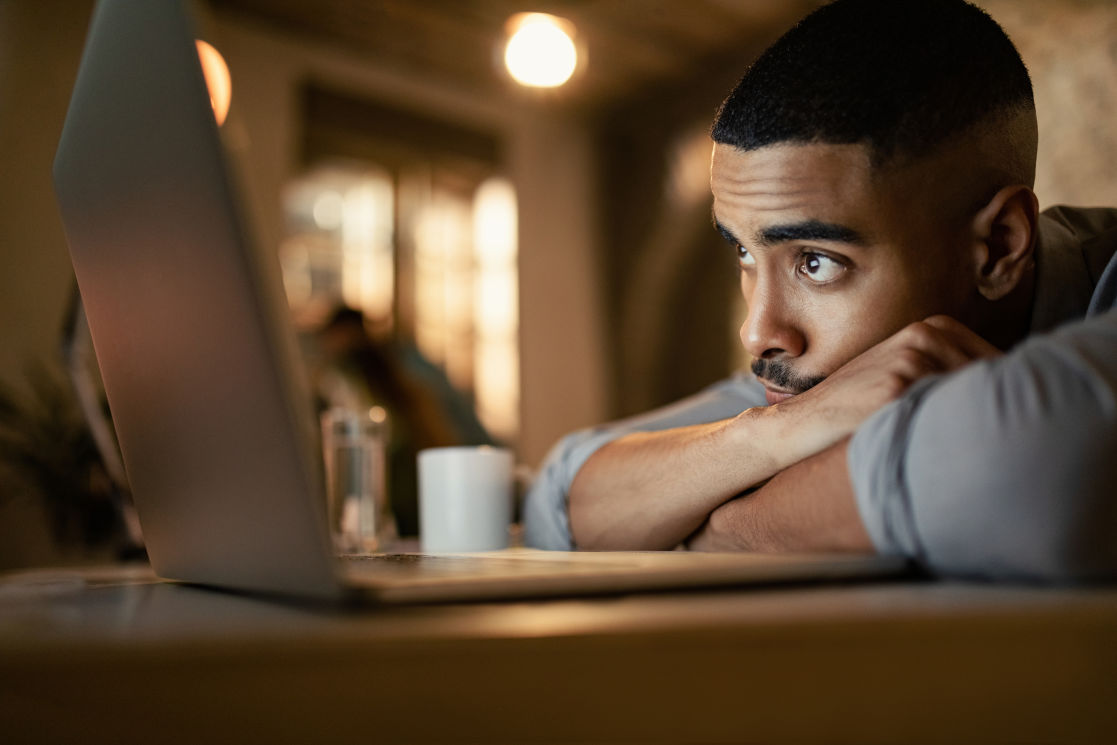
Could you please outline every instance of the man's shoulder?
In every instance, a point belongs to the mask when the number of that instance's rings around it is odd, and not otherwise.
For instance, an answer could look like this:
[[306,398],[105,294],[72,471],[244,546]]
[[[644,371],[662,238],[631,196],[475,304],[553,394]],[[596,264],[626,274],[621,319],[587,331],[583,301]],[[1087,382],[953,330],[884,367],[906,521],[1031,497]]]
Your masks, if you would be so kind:
[[1059,205],[1044,210],[1040,218],[1061,227],[1060,233],[1072,244],[1081,250],[1095,282],[1112,257],[1117,251],[1117,208],[1097,207],[1084,208]]
[[1042,217],[1059,223],[1077,237],[1085,238],[1117,229],[1117,208],[1103,207],[1078,207],[1066,205],[1056,205],[1046,209],[1041,213]]
[[1083,296],[1088,293],[1094,297],[1090,298],[1090,306],[1096,310],[1098,303],[1098,293],[1111,294],[1116,280],[1113,269],[1107,270],[1117,259],[1117,208],[1095,207],[1088,208],[1059,205],[1042,211],[1040,226],[1040,244],[1037,248],[1042,260],[1050,264],[1059,280],[1060,292],[1064,295],[1081,284]]

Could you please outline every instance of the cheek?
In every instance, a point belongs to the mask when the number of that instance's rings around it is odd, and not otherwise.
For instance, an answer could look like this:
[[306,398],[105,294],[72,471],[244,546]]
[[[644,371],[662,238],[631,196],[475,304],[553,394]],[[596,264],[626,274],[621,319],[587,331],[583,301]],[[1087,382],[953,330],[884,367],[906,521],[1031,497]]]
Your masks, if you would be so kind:
[[809,333],[810,355],[810,366],[816,374],[827,375],[913,321],[926,316],[914,307],[909,287],[901,283],[875,284],[867,282],[846,291],[812,299],[804,315],[805,330]]
[[972,252],[967,246],[968,224],[952,231],[929,217],[923,230],[907,233],[894,254],[888,257],[888,266],[882,268],[881,274],[890,278],[894,294],[902,296],[900,312],[906,312],[910,322],[939,313],[956,316],[963,311],[974,288],[971,268],[973,261]]

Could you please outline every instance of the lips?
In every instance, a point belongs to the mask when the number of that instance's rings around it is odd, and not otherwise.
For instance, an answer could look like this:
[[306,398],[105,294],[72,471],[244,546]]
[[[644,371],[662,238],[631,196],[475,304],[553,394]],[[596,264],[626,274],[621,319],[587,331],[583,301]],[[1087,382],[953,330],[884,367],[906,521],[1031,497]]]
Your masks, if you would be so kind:
[[765,386],[765,396],[768,404],[773,405],[786,400],[797,394],[791,392],[776,390]]

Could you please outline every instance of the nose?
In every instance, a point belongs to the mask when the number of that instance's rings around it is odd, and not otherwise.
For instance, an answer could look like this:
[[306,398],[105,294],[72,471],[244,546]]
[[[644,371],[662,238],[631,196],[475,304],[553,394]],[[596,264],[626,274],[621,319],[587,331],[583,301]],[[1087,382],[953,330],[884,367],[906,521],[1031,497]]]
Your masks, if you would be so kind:
[[746,297],[747,316],[740,330],[741,341],[747,353],[755,358],[762,359],[801,356],[805,349],[806,341],[794,315],[790,311],[787,303],[777,288],[768,283],[758,282],[750,295]]

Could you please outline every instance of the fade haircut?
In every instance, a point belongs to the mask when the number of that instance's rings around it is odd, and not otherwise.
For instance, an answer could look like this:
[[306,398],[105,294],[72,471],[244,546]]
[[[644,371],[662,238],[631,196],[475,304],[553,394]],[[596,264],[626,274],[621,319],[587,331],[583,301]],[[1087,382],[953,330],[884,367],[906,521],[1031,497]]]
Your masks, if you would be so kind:
[[930,153],[936,146],[978,124],[1034,110],[1031,80],[1017,50],[999,25],[982,10],[961,0],[838,0],[809,14],[758,58],[721,105],[712,128],[713,141],[749,151],[780,143],[867,144],[875,167],[900,158],[916,158]]

